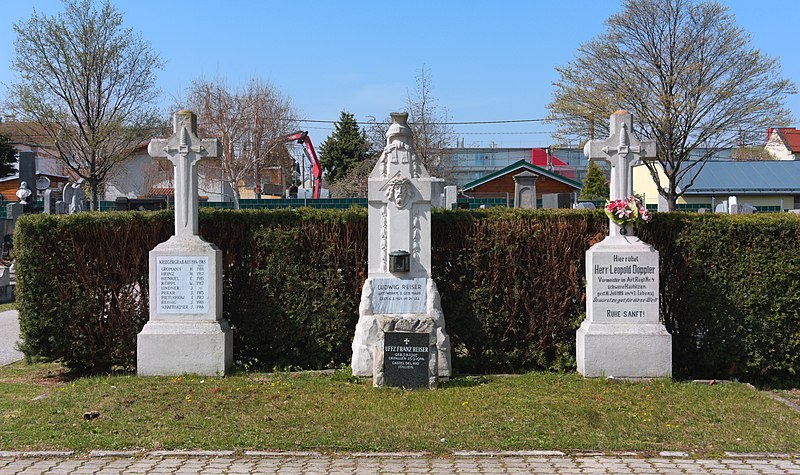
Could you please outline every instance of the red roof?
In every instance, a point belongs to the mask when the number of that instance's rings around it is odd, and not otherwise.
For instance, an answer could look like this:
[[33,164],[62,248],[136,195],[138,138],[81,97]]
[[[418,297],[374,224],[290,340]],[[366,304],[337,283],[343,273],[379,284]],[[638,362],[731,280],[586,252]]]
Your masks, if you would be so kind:
[[772,135],[773,131],[777,131],[781,139],[791,153],[800,153],[800,131],[793,127],[791,128],[768,128],[768,138]]
[[548,169],[559,175],[569,178],[574,179],[575,176],[574,169],[553,155],[549,155],[550,163],[548,163],[548,155],[546,149],[537,148],[533,148],[531,154],[531,164],[543,168]]

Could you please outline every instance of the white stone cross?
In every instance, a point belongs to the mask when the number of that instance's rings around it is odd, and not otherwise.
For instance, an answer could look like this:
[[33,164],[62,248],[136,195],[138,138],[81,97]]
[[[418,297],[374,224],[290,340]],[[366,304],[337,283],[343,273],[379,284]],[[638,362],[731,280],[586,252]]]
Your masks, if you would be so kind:
[[158,159],[168,158],[174,167],[175,199],[175,235],[181,237],[198,235],[198,176],[196,165],[199,161],[219,157],[221,149],[219,139],[212,139],[202,140],[197,137],[197,117],[193,112],[186,110],[180,110],[174,114],[174,135],[167,139],[154,139],[149,143],[148,152],[151,157]]
[[[632,194],[632,168],[639,160],[656,159],[656,142],[652,140],[639,141],[632,133],[632,115],[626,111],[620,110],[610,116],[610,137],[606,140],[591,140],[584,146],[584,153],[590,161],[608,161],[611,167],[610,186],[610,201],[625,199]],[[620,226],[615,223],[611,222],[611,235],[618,235]]]

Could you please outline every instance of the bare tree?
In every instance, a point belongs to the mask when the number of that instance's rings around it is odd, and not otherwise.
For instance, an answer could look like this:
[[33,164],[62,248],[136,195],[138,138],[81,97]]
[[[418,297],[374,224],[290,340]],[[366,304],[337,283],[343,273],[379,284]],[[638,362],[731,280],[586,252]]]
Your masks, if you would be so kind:
[[8,105],[22,120],[38,123],[53,142],[61,159],[70,170],[87,181],[91,189],[92,209],[97,207],[99,190],[114,166],[127,158],[134,147],[151,135],[152,128],[160,122],[155,104],[159,92],[155,89],[156,71],[162,67],[162,61],[151,49],[150,44],[130,29],[124,28],[122,14],[106,0],[97,8],[92,0],[64,0],[65,10],[52,18],[35,12],[30,19],[13,25],[17,36],[12,64],[21,77],[9,87]]
[[605,137],[608,132],[608,117],[615,109],[625,109],[633,113],[639,135],[657,140],[658,160],[646,164],[655,183],[672,211],[678,198],[690,187],[708,159],[721,149],[741,144],[743,132],[749,144],[763,135],[768,126],[789,122],[789,114],[784,104],[786,95],[796,92],[793,83],[780,77],[782,70],[778,62],[751,46],[747,33],[736,24],[728,9],[713,1],[697,2],[690,0],[623,0],[623,11],[607,19],[607,31],[579,47],[575,60],[557,70],[560,75],[552,101],[549,105],[551,119],[559,123],[561,135],[580,138]]
[[[453,142],[454,133],[449,123],[449,117],[447,109],[439,106],[438,101],[432,94],[433,84],[429,71],[423,64],[416,77],[416,87],[413,92],[408,91],[405,100],[405,105],[409,114],[409,125],[412,129],[414,146],[418,155],[431,175],[441,178],[448,179],[452,175],[453,166],[447,154],[442,152]],[[371,154],[379,156],[386,144],[386,134],[392,121],[388,116],[379,122],[374,116],[368,116],[368,120],[365,130],[371,149]]]
[[432,94],[433,85],[431,76],[424,64],[419,71],[416,80],[416,87],[413,93],[408,93],[406,99],[409,115],[409,124],[413,132],[413,139],[416,152],[431,175],[441,178],[449,179],[452,173],[452,165],[444,151],[453,141],[453,131],[449,123],[449,117],[447,109],[439,106],[438,101]]
[[296,113],[290,99],[275,88],[271,83],[255,78],[242,88],[231,88],[222,78],[211,81],[201,79],[194,81],[188,93],[188,104],[198,115],[199,126],[206,134],[219,136],[223,143],[223,152],[216,171],[231,188],[235,205],[238,210],[240,199],[240,188],[249,180],[257,180],[259,168],[279,166],[287,177],[291,172],[291,164],[277,162],[287,160],[285,150],[279,149],[284,143],[283,138],[291,132],[296,122]]

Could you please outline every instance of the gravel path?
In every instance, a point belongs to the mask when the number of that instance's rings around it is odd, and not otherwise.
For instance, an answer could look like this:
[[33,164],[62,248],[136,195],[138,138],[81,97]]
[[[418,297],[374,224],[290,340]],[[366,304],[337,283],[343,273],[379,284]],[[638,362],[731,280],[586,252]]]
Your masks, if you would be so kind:
[[19,360],[23,359],[23,354],[16,350],[16,344],[19,338],[19,331],[18,312],[15,310],[0,312],[0,366],[6,365]]

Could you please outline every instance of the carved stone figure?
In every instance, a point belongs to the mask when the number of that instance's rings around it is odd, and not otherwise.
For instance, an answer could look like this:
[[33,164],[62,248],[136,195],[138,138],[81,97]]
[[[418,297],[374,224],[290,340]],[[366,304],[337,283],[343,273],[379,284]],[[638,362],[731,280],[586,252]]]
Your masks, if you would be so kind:
[[23,205],[28,205],[27,199],[32,195],[32,191],[30,190],[26,181],[21,181],[19,188],[16,193],[16,195],[19,199],[19,203]]

